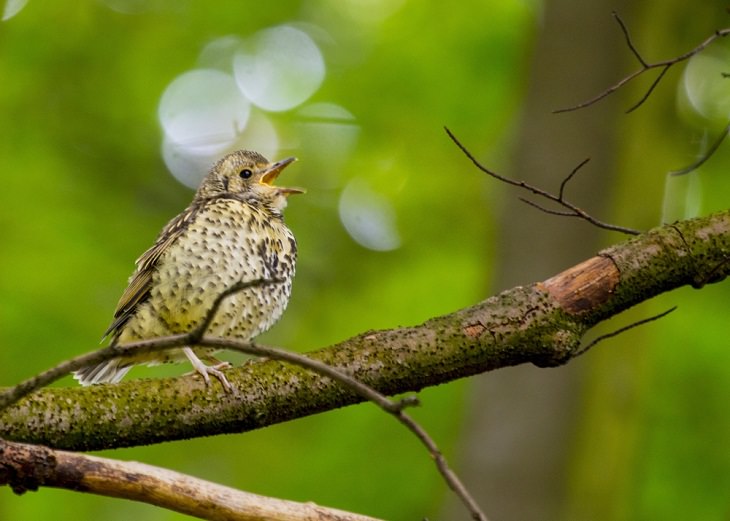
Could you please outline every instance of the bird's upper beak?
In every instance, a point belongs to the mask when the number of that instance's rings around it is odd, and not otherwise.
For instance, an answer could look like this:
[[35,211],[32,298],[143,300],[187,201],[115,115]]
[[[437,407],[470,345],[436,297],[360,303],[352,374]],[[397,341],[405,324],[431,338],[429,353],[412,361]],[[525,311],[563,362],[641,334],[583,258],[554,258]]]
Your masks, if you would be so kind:
[[[279,175],[284,168],[295,161],[296,161],[296,157],[290,157],[274,163],[269,166],[262,177],[260,183],[271,186],[274,181]],[[279,192],[285,195],[305,193],[305,190],[301,188],[291,187],[277,187]]]

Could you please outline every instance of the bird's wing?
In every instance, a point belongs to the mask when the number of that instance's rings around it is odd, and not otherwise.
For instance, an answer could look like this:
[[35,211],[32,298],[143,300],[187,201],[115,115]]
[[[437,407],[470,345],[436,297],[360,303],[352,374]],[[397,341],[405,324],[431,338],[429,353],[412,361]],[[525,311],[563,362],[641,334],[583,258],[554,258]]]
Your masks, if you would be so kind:
[[123,326],[134,314],[139,304],[144,302],[149,296],[152,284],[152,279],[159,259],[164,253],[181,235],[202,207],[197,205],[191,207],[171,220],[160,233],[154,245],[139,257],[136,262],[137,269],[131,278],[128,286],[122,295],[117,305],[114,315],[114,320],[104,334],[104,338],[111,334],[114,338],[120,333]]

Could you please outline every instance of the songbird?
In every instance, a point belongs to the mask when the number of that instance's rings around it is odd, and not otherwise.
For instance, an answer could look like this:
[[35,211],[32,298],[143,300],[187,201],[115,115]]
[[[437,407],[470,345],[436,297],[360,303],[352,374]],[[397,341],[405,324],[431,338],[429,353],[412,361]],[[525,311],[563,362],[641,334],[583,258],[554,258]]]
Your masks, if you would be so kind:
[[[203,321],[218,295],[240,281],[273,280],[277,282],[254,285],[229,296],[223,301],[206,331],[207,335],[249,341],[271,327],[282,315],[290,298],[297,254],[297,245],[291,230],[284,224],[283,213],[289,195],[303,193],[303,189],[279,187],[272,184],[284,168],[296,159],[290,158],[272,163],[255,151],[241,150],[227,155],[214,164],[202,182],[189,206],[162,229],[153,246],[137,259],[136,268],[116,308],[113,321],[103,336],[111,338],[112,345],[121,345],[152,338],[190,332]],[[220,369],[224,366],[213,357],[213,349],[188,346],[163,351],[113,359],[75,371],[74,376],[82,385],[119,382],[133,365],[144,364],[151,365],[188,359],[208,385],[212,374],[229,390],[230,384]],[[218,365],[206,365],[202,359]]]

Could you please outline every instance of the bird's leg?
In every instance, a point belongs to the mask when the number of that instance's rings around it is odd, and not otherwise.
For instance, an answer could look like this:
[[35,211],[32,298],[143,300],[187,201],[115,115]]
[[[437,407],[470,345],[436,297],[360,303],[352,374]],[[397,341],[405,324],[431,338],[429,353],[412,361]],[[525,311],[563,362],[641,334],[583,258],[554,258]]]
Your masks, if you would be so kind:
[[216,366],[211,367],[202,362],[190,347],[184,347],[183,351],[191,363],[193,367],[198,373],[202,375],[206,385],[210,385],[210,380],[208,375],[212,375],[218,379],[227,391],[232,392],[233,388],[223,373],[217,367],[225,367],[224,363],[217,364]]

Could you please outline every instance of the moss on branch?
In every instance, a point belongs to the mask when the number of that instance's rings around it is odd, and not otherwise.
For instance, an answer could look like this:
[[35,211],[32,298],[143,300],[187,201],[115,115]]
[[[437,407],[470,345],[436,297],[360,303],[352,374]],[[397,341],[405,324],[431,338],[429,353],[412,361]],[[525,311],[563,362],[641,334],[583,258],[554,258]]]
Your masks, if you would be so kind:
[[[365,333],[308,355],[340,369],[386,395],[412,391],[491,370],[526,363],[551,367],[568,362],[579,349],[581,338],[594,325],[659,294],[686,285],[697,287],[724,279],[730,271],[730,211],[660,227],[612,247],[546,281],[510,289],[470,307],[426,321],[420,325]],[[209,387],[195,377],[127,381],[119,384],[40,390],[0,414],[0,434],[2,438],[70,450],[97,450],[250,430],[363,401],[354,392],[329,379],[294,365],[271,360],[254,360],[225,373],[236,390],[229,394],[216,382]]]

